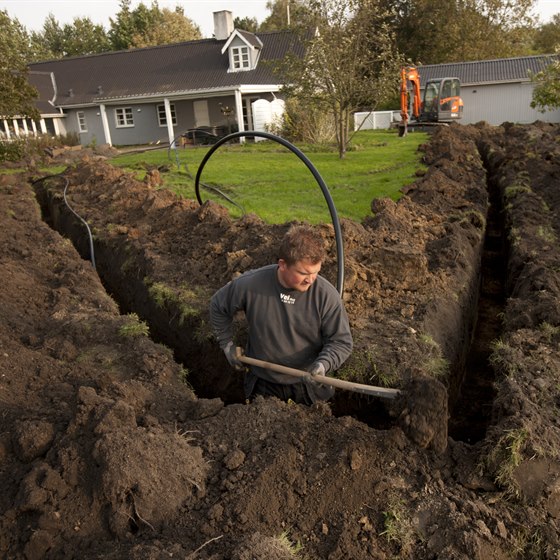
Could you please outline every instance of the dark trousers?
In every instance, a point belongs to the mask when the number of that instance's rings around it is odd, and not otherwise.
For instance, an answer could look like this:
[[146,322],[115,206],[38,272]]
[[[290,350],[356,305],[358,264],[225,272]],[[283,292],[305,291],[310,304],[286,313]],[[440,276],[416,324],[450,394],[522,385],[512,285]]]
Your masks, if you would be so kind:
[[292,384],[281,384],[272,382],[257,377],[257,379],[250,397],[251,401],[255,396],[260,395],[267,397],[274,396],[285,402],[291,400],[299,404],[312,405],[313,401],[310,396],[305,383],[299,382]]

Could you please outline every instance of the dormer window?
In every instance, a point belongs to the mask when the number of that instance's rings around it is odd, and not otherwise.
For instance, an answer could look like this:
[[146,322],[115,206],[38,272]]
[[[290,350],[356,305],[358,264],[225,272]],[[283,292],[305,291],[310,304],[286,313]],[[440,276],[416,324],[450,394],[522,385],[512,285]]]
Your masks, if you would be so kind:
[[263,45],[261,41],[255,34],[236,29],[231,34],[222,48],[221,53],[225,55],[226,51],[229,58],[229,67],[228,72],[250,71],[256,68]]
[[250,63],[249,48],[246,46],[240,46],[236,47],[230,47],[231,65],[232,70],[241,70],[250,68]]

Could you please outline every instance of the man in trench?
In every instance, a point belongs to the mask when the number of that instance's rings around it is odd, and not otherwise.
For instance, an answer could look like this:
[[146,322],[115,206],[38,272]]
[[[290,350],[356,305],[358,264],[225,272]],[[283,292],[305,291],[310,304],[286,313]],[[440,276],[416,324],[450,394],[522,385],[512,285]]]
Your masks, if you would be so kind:
[[308,405],[330,399],[335,392],[332,387],[314,381],[315,377],[331,374],[339,368],[350,355],[353,344],[348,318],[340,294],[319,272],[326,255],[325,245],[320,233],[311,226],[303,224],[290,227],[280,244],[277,263],[247,272],[225,285],[213,295],[210,305],[210,318],[212,329],[230,365],[239,372],[245,368],[238,358],[234,342],[233,319],[237,312],[244,311],[248,325],[248,339],[245,351],[246,356],[297,369],[306,370],[310,378],[297,378],[252,365],[245,375],[244,384],[246,398],[251,399],[258,395],[273,396],[285,401],[291,400],[297,403]]

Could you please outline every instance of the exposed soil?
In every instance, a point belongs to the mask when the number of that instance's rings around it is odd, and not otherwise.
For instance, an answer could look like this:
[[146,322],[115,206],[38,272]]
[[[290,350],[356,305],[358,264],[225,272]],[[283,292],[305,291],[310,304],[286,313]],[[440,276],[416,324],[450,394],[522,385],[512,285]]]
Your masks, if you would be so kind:
[[[241,378],[227,366],[208,329],[207,310],[210,295],[237,273],[275,261],[277,241],[289,224],[269,226],[252,214],[234,222],[220,205],[180,199],[160,188],[156,170],[142,183],[93,154],[81,154],[60,176],[44,177],[32,172],[0,176],[0,319],[0,557],[14,559],[123,559],[277,560],[297,557],[311,559],[560,559],[560,126],[539,123],[523,126],[453,126],[439,130],[422,149],[427,169],[398,201],[372,200],[372,214],[361,224],[343,221],[345,272],[344,298],[357,347],[338,377],[402,390],[399,399],[386,400],[338,390],[333,402],[309,408],[272,399],[243,403]],[[332,225],[321,226],[332,248],[324,274],[336,284],[337,259]]]

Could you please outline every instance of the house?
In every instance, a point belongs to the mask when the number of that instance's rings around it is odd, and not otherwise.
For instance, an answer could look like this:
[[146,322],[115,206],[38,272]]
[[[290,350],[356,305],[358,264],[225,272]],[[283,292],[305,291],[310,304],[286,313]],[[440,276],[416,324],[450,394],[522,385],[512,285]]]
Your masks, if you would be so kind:
[[83,146],[93,143],[125,146],[161,142],[175,143],[187,130],[201,127],[211,133],[223,134],[235,130],[253,130],[252,103],[258,100],[274,101],[281,87],[274,73],[273,63],[283,58],[290,52],[301,54],[301,46],[290,32],[251,33],[234,28],[231,11],[214,12],[214,38],[155,47],[107,53],[34,63],[29,66],[29,80],[40,91],[39,108],[42,117],[39,123],[24,119],[4,120],[4,135],[38,133],[64,134],[77,133]]
[[[549,111],[543,113],[530,107],[535,84],[531,83],[530,74],[540,72],[553,61],[559,59],[558,55],[539,55],[523,57],[419,66],[421,85],[432,79],[448,77],[458,77],[461,82],[461,96],[464,106],[461,124],[471,124],[484,121],[492,125],[500,125],[505,122],[524,123],[531,123],[537,120],[548,122],[560,123],[560,109]],[[400,110],[355,114],[355,128],[363,122],[362,128],[388,128],[391,122],[400,118]]]

